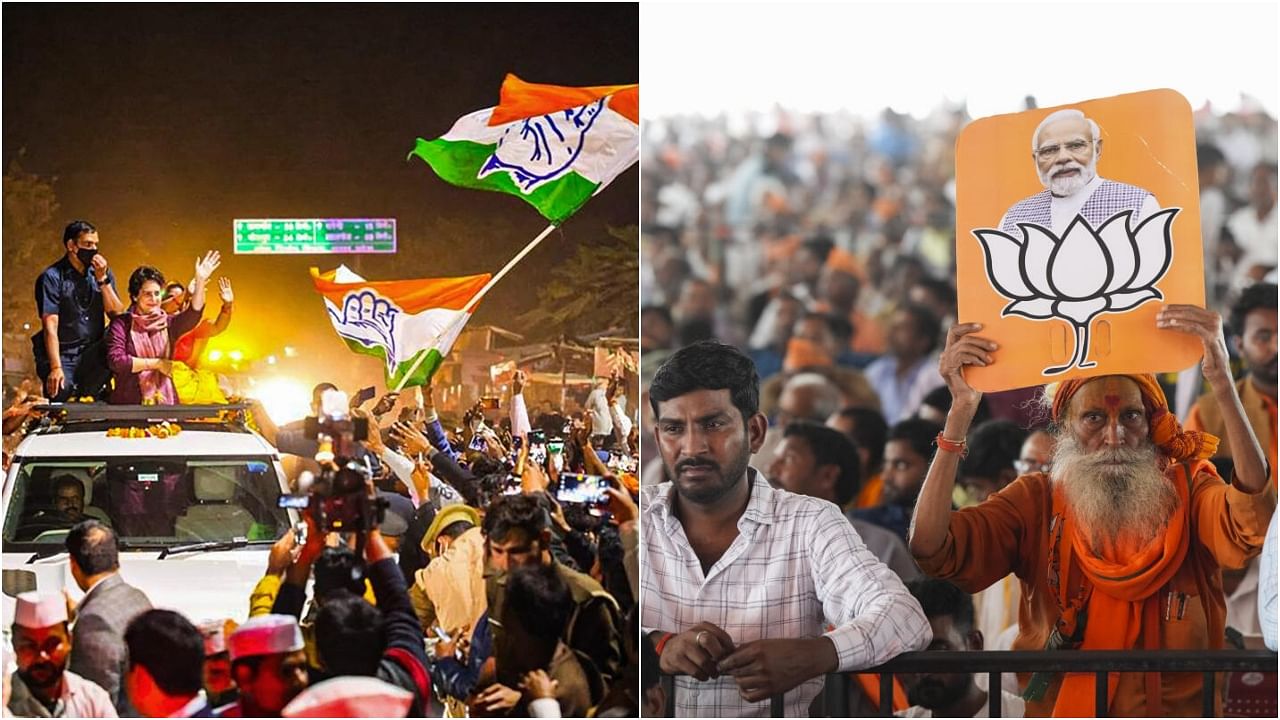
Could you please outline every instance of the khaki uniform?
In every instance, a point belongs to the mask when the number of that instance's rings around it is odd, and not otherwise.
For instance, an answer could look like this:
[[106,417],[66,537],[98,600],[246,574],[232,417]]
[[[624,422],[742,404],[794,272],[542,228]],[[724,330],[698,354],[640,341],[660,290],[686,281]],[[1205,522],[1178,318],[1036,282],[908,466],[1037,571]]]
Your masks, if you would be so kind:
[[417,571],[414,582],[409,589],[410,598],[424,633],[429,635],[434,624],[448,632],[465,625],[472,629],[486,609],[486,596],[484,574],[485,539],[480,527],[472,527],[458,537],[440,557],[432,559],[427,567]]
[[[623,657],[620,612],[615,599],[592,578],[553,561],[553,565],[570,590],[575,606],[562,640],[571,648],[592,661],[605,686],[621,675],[623,668]],[[506,588],[506,574],[490,569],[485,576],[490,620],[493,630],[495,650],[501,646],[504,629],[501,624]],[[592,702],[598,702],[602,694],[602,688],[599,694],[593,692]]]

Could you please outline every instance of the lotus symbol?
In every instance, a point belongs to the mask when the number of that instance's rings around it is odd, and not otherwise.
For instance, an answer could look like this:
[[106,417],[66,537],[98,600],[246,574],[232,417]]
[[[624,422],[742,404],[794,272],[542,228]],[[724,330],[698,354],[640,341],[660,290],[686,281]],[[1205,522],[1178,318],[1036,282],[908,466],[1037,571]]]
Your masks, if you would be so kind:
[[524,193],[528,194],[542,184],[555,179],[567,172],[583,150],[589,132],[604,109],[605,97],[586,105],[548,114],[535,116],[511,124],[499,139],[495,153],[488,159],[476,177],[481,178],[493,173],[507,172],[518,188]]
[[995,291],[1012,301],[1001,311],[1001,317],[1016,315],[1036,320],[1063,319],[1071,324],[1075,332],[1075,348],[1071,360],[1066,365],[1044,368],[1042,375],[1053,376],[1074,368],[1094,368],[1097,362],[1087,362],[1091,322],[1098,314],[1130,311],[1151,300],[1161,300],[1164,296],[1154,285],[1167,273],[1172,261],[1172,221],[1181,208],[1169,208],[1157,212],[1131,228],[1133,210],[1126,210],[1110,217],[1096,230],[1080,215],[1075,216],[1060,239],[1047,228],[1031,223],[1017,223],[1023,234],[1021,239],[991,228],[973,230],[984,251],[986,274]]

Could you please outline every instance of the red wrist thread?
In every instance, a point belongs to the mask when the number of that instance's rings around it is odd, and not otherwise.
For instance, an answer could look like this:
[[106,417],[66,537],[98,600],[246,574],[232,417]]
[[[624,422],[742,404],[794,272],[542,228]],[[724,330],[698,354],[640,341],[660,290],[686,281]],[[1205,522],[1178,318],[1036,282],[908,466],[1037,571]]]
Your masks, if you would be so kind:
[[663,634],[655,644],[655,651],[658,657],[660,658],[666,643],[674,636],[674,633],[668,632]]
[[951,440],[944,437],[943,433],[939,432],[935,440],[936,446],[941,450],[958,454],[964,459],[967,455],[967,441],[963,439],[958,441]]

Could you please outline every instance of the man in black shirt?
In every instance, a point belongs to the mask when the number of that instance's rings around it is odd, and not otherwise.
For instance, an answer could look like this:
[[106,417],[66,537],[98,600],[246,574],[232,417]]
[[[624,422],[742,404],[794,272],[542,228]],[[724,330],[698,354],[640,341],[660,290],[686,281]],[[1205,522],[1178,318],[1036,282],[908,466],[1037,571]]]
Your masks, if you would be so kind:
[[100,396],[110,376],[106,365],[103,339],[105,328],[104,313],[113,317],[126,308],[116,293],[114,276],[105,259],[97,250],[99,241],[95,226],[79,219],[69,224],[63,232],[65,256],[43,271],[35,283],[35,297],[43,328],[32,339],[37,371],[50,401],[59,402],[74,396]]

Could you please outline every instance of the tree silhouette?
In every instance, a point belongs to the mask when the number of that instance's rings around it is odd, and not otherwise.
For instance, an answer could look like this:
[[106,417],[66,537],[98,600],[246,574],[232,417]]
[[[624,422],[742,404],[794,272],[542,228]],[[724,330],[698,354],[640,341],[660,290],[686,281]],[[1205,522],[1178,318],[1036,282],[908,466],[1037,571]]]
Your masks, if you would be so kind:
[[637,336],[639,331],[636,301],[638,294],[638,255],[639,233],[636,224],[620,228],[609,227],[603,242],[581,242],[574,254],[552,271],[551,278],[537,290],[538,306],[519,317],[521,322],[544,335],[580,335],[616,328],[624,335]]
[[3,326],[6,333],[20,332],[24,323],[32,324],[28,335],[38,329],[39,317],[36,309],[33,290],[36,276],[44,267],[59,255],[57,218],[60,209],[53,186],[57,178],[43,178],[23,170],[20,161],[22,151],[11,161],[3,180],[3,219],[4,241],[3,278]]

